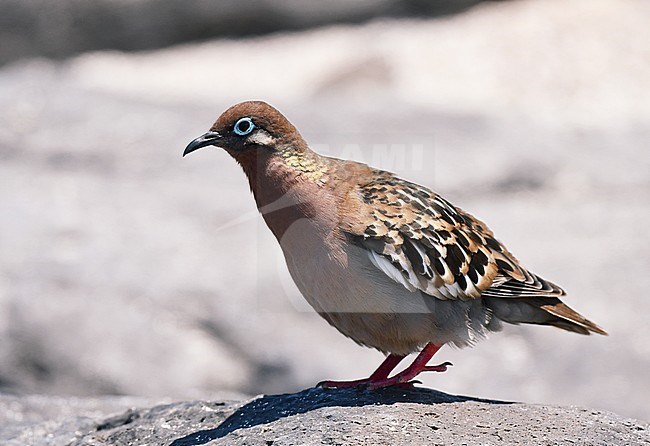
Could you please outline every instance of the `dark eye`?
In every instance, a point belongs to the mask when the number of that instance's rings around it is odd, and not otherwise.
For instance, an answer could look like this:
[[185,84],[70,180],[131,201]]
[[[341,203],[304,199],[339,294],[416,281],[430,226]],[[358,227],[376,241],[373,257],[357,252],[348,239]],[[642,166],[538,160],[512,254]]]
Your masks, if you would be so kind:
[[245,117],[238,120],[234,125],[233,129],[234,133],[240,136],[244,136],[249,134],[254,130],[255,126],[251,118]]

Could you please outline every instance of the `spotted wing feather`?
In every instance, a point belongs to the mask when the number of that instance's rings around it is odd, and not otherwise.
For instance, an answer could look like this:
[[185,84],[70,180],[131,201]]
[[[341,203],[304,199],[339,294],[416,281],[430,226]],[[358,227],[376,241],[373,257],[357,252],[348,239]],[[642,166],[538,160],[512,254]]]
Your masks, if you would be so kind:
[[484,297],[532,297],[564,295],[564,291],[555,285],[540,278],[521,267],[515,257],[497,240],[486,225],[426,188],[388,175],[380,175],[375,179],[358,190],[371,215],[355,235],[356,242],[367,250],[372,263],[390,277],[412,291],[418,290],[442,300],[455,299],[466,300]]

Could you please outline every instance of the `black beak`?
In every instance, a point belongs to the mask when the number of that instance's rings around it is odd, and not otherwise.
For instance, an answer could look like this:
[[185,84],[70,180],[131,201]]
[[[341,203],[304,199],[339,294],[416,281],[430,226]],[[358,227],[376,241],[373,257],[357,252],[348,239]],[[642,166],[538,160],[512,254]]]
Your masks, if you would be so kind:
[[222,136],[217,132],[210,131],[206,133],[190,142],[183,152],[183,157],[190,153],[199,149],[206,146],[213,145],[217,145]]

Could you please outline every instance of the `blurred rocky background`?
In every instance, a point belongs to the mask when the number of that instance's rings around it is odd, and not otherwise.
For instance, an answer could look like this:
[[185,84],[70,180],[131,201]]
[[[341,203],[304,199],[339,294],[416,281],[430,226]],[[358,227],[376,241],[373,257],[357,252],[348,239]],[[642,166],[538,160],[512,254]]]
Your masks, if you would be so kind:
[[609,330],[610,337],[583,337],[544,327],[512,327],[469,350],[442,349],[438,359],[456,364],[448,373],[423,377],[424,384],[444,391],[498,399],[586,406],[649,421],[650,372],[650,231],[650,3],[644,0],[526,0],[497,2],[368,0],[357,2],[120,0],[74,1],[0,0],[0,171],[0,391],[9,394],[122,395],[151,398],[204,399],[223,393],[295,392],[325,379],[360,378],[373,370],[383,357],[344,338],[307,307],[288,277],[278,245],[260,220],[240,168],[221,150],[203,150],[183,160],[180,155],[187,142],[204,132],[226,107],[241,100],[263,99],[281,109],[320,152],[366,161],[426,185],[486,221],[527,267],[565,287],[568,303]]
[[212,0],[58,0],[54,2],[46,0],[1,0],[0,5],[0,63],[31,56],[43,56],[61,58],[85,51],[101,49],[113,49],[131,51],[165,47],[185,41],[194,41],[216,37],[261,35],[272,32],[301,30],[336,23],[363,23],[374,18],[392,17],[436,16],[457,13],[486,0],[359,0],[351,2],[344,0],[326,0],[306,2],[301,0],[250,0],[243,2],[236,0],[219,0],[216,5]]

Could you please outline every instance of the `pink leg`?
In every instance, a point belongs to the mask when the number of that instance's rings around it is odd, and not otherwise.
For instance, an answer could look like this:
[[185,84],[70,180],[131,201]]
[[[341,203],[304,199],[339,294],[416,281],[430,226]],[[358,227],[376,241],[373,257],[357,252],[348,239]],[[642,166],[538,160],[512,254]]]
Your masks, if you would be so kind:
[[434,366],[428,366],[427,363],[442,346],[438,346],[431,343],[428,343],[408,368],[401,372],[390,378],[377,379],[366,384],[369,390],[391,386],[408,384],[415,377],[422,372],[427,371],[444,372],[451,363],[447,362]]
[[318,384],[318,386],[326,388],[348,388],[361,386],[365,386],[369,389],[374,389],[392,386],[408,386],[412,385],[411,380],[419,374],[426,371],[444,372],[451,363],[447,362],[434,366],[428,366],[427,363],[441,347],[430,343],[428,343],[410,366],[403,371],[390,378],[388,377],[390,373],[399,363],[405,356],[390,354],[374,373],[369,378],[351,381],[325,381]]
[[390,354],[375,371],[370,377],[352,381],[324,381],[318,384],[317,387],[330,388],[347,388],[356,387],[362,385],[366,385],[372,382],[379,381],[387,379],[390,373],[401,361],[406,356],[400,355]]

